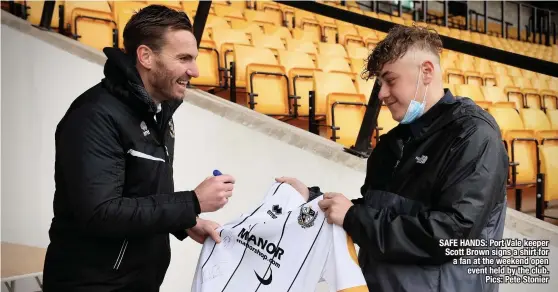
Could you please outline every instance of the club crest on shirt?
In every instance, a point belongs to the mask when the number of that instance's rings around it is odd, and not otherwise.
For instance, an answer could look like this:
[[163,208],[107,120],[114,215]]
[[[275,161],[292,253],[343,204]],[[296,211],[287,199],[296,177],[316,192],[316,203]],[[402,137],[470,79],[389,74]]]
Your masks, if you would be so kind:
[[298,222],[302,227],[303,228],[308,228],[313,226],[314,222],[317,217],[318,213],[309,206],[304,206],[300,208],[300,213],[298,217]]
[[169,122],[169,132],[171,137],[174,138],[175,138],[175,132],[173,120],[171,119]]

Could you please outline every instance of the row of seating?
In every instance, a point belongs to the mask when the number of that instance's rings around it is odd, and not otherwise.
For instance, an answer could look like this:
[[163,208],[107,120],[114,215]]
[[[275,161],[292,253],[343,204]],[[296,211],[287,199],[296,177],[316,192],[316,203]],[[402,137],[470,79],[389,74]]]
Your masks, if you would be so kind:
[[[354,145],[375,80],[365,81],[358,77],[371,48],[386,34],[300,11],[273,1],[234,1],[230,3],[213,2],[202,40],[198,60],[201,75],[191,83],[209,88],[227,87],[232,75],[239,94],[245,96],[243,104],[259,112],[281,118],[306,118],[309,114],[310,91],[314,92],[314,108],[327,137],[347,147]],[[457,95],[470,97],[494,116],[501,128],[504,139],[510,153],[510,185],[532,184],[537,173],[550,171],[551,163],[538,163],[548,156],[558,136],[557,96],[558,83],[556,78],[535,73],[450,51],[444,50],[442,60],[446,86]],[[115,1],[81,2],[57,1],[57,5],[64,4],[63,26],[82,42],[99,49],[107,46],[122,46],[123,27],[136,10],[154,3],[162,4],[185,11],[194,18],[197,1],[139,1],[127,2]],[[535,45],[505,40],[458,30],[459,37],[509,49],[525,46],[548,57],[548,49]],[[375,137],[388,131],[397,125],[387,107],[381,107]],[[363,11],[348,0],[346,8],[397,23],[408,24],[409,19]],[[441,34],[456,35],[455,29],[439,27]],[[235,62],[234,72],[229,68],[231,60]],[[59,19],[55,18],[52,25],[57,28]],[[43,4],[27,2],[33,7]],[[43,10],[34,7],[35,12]]]
[[[442,35],[451,37],[508,51],[553,62],[558,63],[558,45],[549,46],[499,37],[482,33],[474,32],[467,30],[463,30],[455,28],[451,28],[431,23],[427,23]],[[356,7],[352,5],[344,6],[338,3],[325,0],[324,4],[332,5],[341,9],[345,9],[372,17],[381,19],[395,23],[405,25],[411,25],[413,22],[411,14],[403,14],[403,17],[362,10],[358,5]],[[509,32],[512,38],[518,34],[513,29]],[[428,14],[437,13],[429,9]],[[465,20],[462,17],[463,25]]]
[[517,87],[515,90],[511,87],[501,88],[503,87],[489,85],[487,86],[481,86],[473,84],[445,84],[445,87],[448,88],[457,95],[470,97],[482,107],[486,109],[493,104],[499,104],[512,107],[516,109],[529,108],[535,108],[544,110],[549,109],[558,109],[558,98],[555,91],[538,90],[527,88],[521,88]]
[[[317,15],[272,1],[213,1],[208,22],[210,27],[213,16],[223,18],[230,22],[240,21],[285,27],[291,31],[296,38],[308,39],[316,42],[320,41],[345,44],[352,42],[360,42],[367,46],[375,44],[386,35],[382,32],[377,32],[333,19]],[[116,45],[122,48],[122,31],[126,22],[136,10],[140,9],[150,4],[161,4],[184,11],[193,19],[198,5],[198,1],[63,1],[56,1],[56,7],[64,6],[64,27],[70,35],[84,43],[97,48],[113,45],[117,35]],[[542,45],[522,42],[500,38],[478,33],[429,24],[441,34],[497,48],[556,62],[558,55],[558,47],[549,47]],[[362,10],[360,5],[353,1],[347,1],[345,6],[341,6],[333,2],[325,2],[339,8],[404,25],[412,25],[412,17],[406,13],[403,18],[391,15]],[[16,1],[24,3],[30,8],[29,19],[31,23],[38,24],[42,13],[43,1]],[[54,29],[59,27],[59,13],[55,11],[51,24]]]

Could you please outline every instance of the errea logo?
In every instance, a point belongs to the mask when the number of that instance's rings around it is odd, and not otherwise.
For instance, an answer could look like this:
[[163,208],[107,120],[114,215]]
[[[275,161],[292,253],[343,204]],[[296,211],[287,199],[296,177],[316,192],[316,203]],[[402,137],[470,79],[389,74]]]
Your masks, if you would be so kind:
[[275,215],[281,215],[282,213],[282,208],[278,205],[273,205],[271,210],[268,210],[267,213],[271,218],[276,219],[277,219],[277,216]]

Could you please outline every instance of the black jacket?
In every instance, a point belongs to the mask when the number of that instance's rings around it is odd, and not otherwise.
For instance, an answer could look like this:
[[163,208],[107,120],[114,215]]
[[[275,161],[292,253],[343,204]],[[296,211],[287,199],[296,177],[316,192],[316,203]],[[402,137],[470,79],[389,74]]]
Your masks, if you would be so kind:
[[76,99],[58,125],[55,135],[56,144],[54,214],[49,234],[51,242],[48,247],[44,268],[44,291],[158,291],[170,262],[169,232],[182,241],[187,235],[185,230],[194,226],[201,208],[193,191],[175,192],[173,178],[174,136],[173,114],[181,102],[177,101],[161,103],[161,109],[155,120],[158,109],[146,92],[132,59],[117,49],[107,48],[104,51],[108,58],[104,70],[105,78]]
[[508,158],[498,126],[493,118],[468,98],[455,99],[448,90],[445,96],[418,120],[409,125],[399,125],[383,136],[369,158],[365,182],[361,189],[362,198],[356,199],[344,219],[343,227],[360,248],[359,260],[370,291],[386,292],[397,291],[472,291],[497,291],[498,285],[485,284],[484,275],[467,274],[467,269],[471,265],[454,265],[452,261],[460,256],[446,255],[446,247],[440,246],[440,239],[502,239],[506,206],[506,184],[508,172]]

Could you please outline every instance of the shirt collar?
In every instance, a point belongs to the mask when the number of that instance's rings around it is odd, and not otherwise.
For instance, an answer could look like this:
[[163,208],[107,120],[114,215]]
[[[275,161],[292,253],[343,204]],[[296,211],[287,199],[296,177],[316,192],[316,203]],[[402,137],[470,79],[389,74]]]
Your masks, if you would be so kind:
[[413,137],[418,137],[422,129],[433,121],[440,113],[439,109],[441,104],[450,104],[455,102],[455,98],[449,89],[444,89],[444,96],[425,113],[419,118],[415,121],[409,124],[410,130]]

